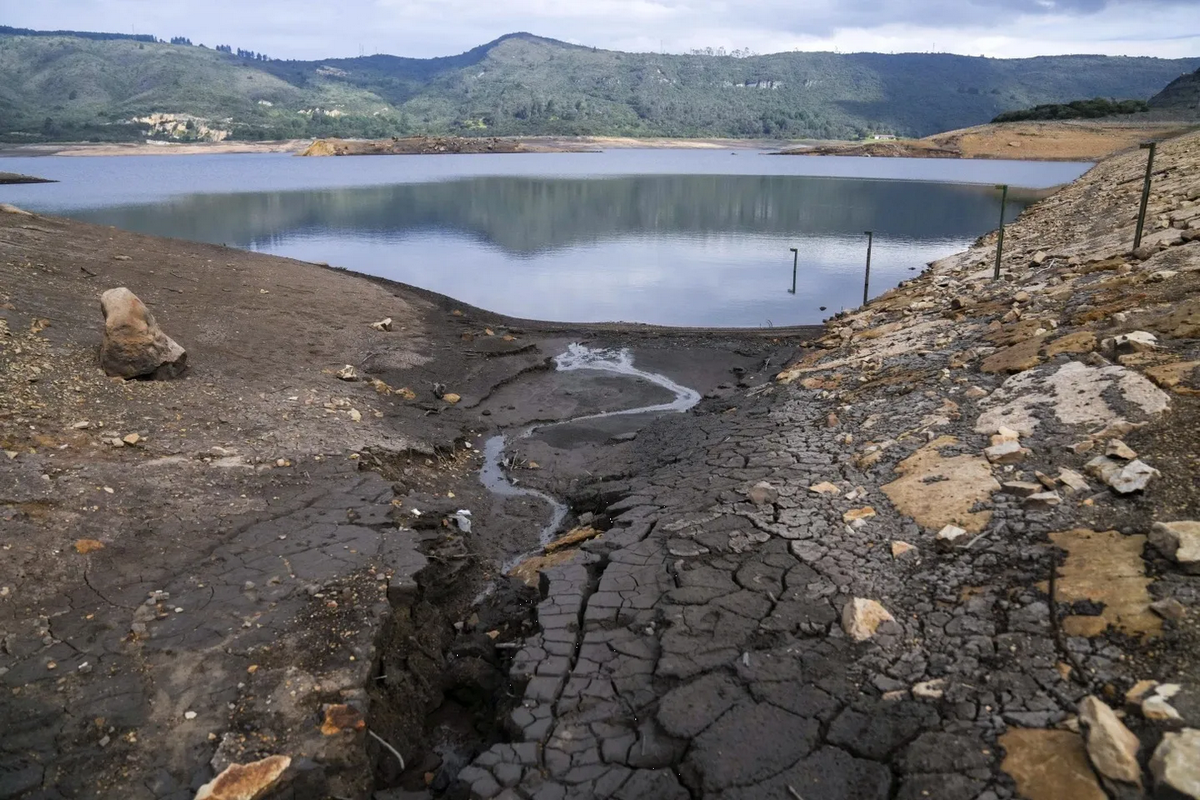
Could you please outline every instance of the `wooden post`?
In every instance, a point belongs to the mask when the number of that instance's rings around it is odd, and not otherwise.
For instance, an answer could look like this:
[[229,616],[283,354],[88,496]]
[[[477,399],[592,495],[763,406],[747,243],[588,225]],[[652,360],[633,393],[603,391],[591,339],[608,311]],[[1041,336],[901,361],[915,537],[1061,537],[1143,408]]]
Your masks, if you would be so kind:
[[867,305],[869,297],[869,284],[873,237],[873,231],[866,231],[864,232],[868,237],[868,243],[864,281],[863,306]]
[[1144,226],[1144,221],[1147,208],[1151,185],[1151,178],[1154,158],[1156,150],[1156,143],[1150,142],[1139,145],[1141,149],[1149,150],[1136,228],[1133,249],[1140,247]]
[[1002,190],[1002,196],[1000,206],[1000,217],[994,273],[994,279],[1000,279],[1000,274],[1004,234],[1004,222],[1008,185],[997,185],[996,188]]

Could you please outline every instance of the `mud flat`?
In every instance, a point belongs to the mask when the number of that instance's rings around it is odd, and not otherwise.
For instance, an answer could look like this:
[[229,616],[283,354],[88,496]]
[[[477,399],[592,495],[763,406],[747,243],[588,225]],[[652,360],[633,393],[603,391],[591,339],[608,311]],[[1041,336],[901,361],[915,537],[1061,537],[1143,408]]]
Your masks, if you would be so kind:
[[318,139],[299,154],[303,156],[418,155],[455,154],[551,153],[556,152],[597,152],[568,140],[525,140],[496,137],[416,136],[374,140]]
[[[498,317],[425,292],[296,262],[45,218],[0,213],[0,393],[0,548],[1,789],[11,795],[187,797],[231,764],[266,760],[274,797],[856,799],[1106,797],[1097,774],[1120,774],[1165,797],[1191,754],[1179,727],[1200,727],[1193,536],[1200,502],[1196,457],[1200,442],[1200,135],[1162,143],[1143,248],[1130,253],[1145,156],[1118,155],[1027,211],[1007,229],[1001,281],[992,280],[994,235],[821,330],[693,331],[535,323]],[[191,372],[174,382],[112,382],[95,369],[98,289],[128,284],[190,354]],[[1126,749],[1088,747],[1076,716],[1083,710]],[[1122,710],[1134,745],[1095,704]],[[348,363],[362,380],[337,378]]]

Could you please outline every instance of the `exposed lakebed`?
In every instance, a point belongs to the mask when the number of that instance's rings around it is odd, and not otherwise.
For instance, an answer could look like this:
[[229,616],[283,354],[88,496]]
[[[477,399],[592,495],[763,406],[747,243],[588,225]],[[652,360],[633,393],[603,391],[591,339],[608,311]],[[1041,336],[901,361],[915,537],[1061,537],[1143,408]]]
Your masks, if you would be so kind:
[[[5,159],[5,165],[61,181],[52,185],[3,187],[0,202],[146,233],[228,245],[344,267],[430,289],[483,308],[518,317],[571,321],[622,321],[693,326],[771,326],[810,324],[861,301],[867,230],[875,231],[870,294],[877,295],[935,259],[961,250],[999,222],[998,182],[1036,190],[1073,180],[1087,164],[817,157],[801,159],[774,158],[752,150],[620,150],[594,154],[540,154],[399,156],[364,159],[301,159],[281,154]],[[1011,192],[1005,218],[1012,220],[1037,192]],[[797,292],[791,294],[793,246],[799,250]]]

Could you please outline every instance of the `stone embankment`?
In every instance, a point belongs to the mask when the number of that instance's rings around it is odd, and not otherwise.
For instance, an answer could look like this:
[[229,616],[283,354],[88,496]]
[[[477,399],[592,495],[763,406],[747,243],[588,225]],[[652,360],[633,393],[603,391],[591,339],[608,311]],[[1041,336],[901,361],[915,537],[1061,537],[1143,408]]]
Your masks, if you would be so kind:
[[512,664],[524,701],[506,720],[511,739],[484,752],[459,776],[473,798],[723,798],[847,800],[1009,798],[1199,797],[1200,681],[1196,675],[1200,411],[1200,135],[1160,145],[1143,247],[1130,253],[1145,157],[1137,152],[1113,158],[1025,213],[1008,227],[1001,280],[992,280],[995,234],[868,305],[830,321],[827,335],[779,374],[775,386],[706,400],[687,418],[663,418],[636,438],[644,469],[594,486],[609,528],[545,572],[537,633]]

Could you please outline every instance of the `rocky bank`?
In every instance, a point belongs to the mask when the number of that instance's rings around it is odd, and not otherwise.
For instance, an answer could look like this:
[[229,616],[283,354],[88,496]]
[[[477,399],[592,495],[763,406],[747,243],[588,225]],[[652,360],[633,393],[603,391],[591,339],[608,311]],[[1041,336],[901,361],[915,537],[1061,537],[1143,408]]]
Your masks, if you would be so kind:
[[[1144,248],[1130,252],[1145,155],[1119,155],[1026,212],[1007,228],[1001,280],[993,280],[994,235],[820,331],[672,332],[617,326],[582,329],[507,320],[424,293],[296,262],[13,213],[0,214],[1,395],[0,720],[0,797],[119,797],[634,798],[956,798],[1196,797],[1200,687],[1196,665],[1200,498],[1200,135],[1160,144]],[[490,434],[665,401],[661,387],[612,375],[554,372],[548,359],[575,342],[630,349],[636,363],[705,395],[692,411],[581,419],[512,438],[503,462],[509,478],[565,501],[570,541],[518,570],[535,588],[499,576],[502,564],[534,549],[550,508],[530,496],[495,497],[476,478]],[[99,289],[130,285],[189,354],[185,377],[167,382],[110,380],[97,367]]]

